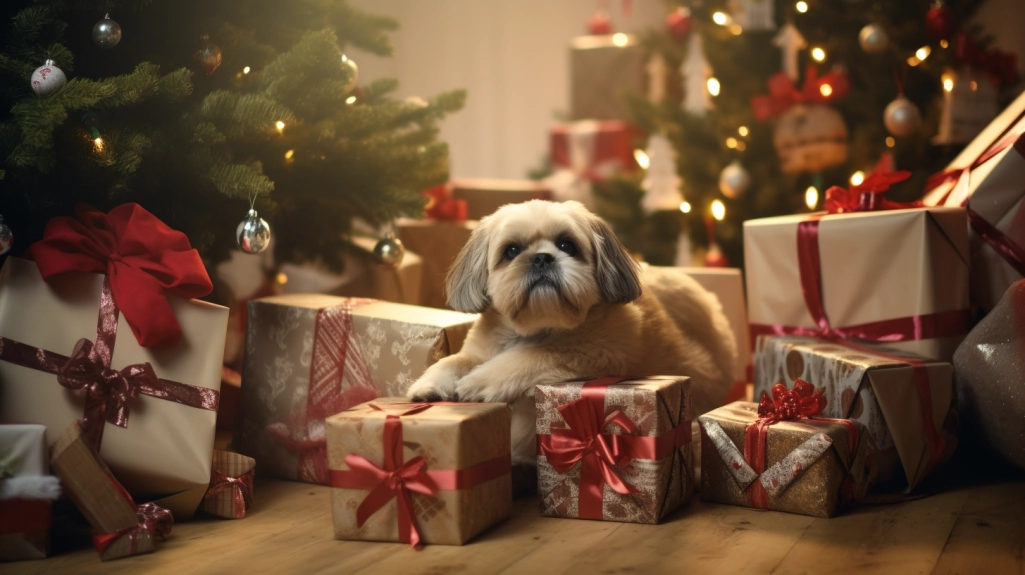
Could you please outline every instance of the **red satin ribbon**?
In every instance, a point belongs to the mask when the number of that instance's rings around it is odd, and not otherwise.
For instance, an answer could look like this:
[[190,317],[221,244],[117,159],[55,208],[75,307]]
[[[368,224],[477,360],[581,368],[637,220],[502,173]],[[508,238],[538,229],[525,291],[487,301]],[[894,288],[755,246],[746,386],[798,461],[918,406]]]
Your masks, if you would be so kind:
[[382,407],[371,403],[372,408],[387,412],[400,408],[399,413],[388,413],[385,418],[383,437],[384,465],[380,467],[361,455],[351,454],[344,457],[349,470],[330,470],[330,486],[340,488],[370,490],[357,509],[357,526],[362,527],[366,521],[392,499],[396,499],[399,540],[416,548],[420,545],[421,537],[416,524],[410,491],[436,498],[439,490],[467,489],[507,474],[511,469],[511,457],[507,454],[462,470],[428,470],[426,461],[421,455],[404,462],[402,417],[422,412],[437,404],[402,403]]
[[1021,276],[1025,276],[1025,251],[1009,237],[1000,230],[991,224],[966,204],[966,211],[969,223],[973,230],[985,241]]
[[237,477],[228,476],[216,470],[212,470],[210,486],[204,496],[205,500],[211,501],[216,499],[227,490],[231,492],[233,511],[233,517],[237,519],[244,518],[248,509],[251,505],[254,476],[254,470],[249,471]]
[[92,538],[94,546],[101,555],[106,551],[109,546],[122,537],[127,537],[131,543],[130,554],[135,554],[137,550],[138,537],[145,531],[149,531],[154,536],[159,535],[165,538],[170,534],[173,523],[173,517],[169,511],[152,503],[144,503],[136,507],[136,513],[138,520],[137,525],[112,533],[94,534]]
[[[750,102],[753,112],[757,121],[763,121],[783,113],[796,103],[823,103],[833,101],[847,94],[851,88],[848,76],[842,72],[833,71],[817,79],[817,67],[813,64],[808,64],[805,75],[805,82],[801,90],[797,90],[792,79],[784,72],[776,73],[768,79],[769,94],[752,96]],[[822,93],[822,86],[828,84],[831,89],[828,96]]]
[[[595,137],[593,153],[584,172],[577,175],[595,183],[603,177],[593,168],[596,164],[614,160],[626,171],[636,166],[633,154],[634,129],[624,122],[612,120],[596,122],[598,132]],[[550,135],[551,163],[555,166],[576,170],[572,160],[569,125],[563,128],[553,129]]]
[[425,207],[425,214],[427,218],[450,221],[463,221],[467,219],[468,213],[468,205],[465,199],[450,197],[451,185],[446,183],[431,187],[423,192],[428,199],[428,203]]
[[166,294],[189,298],[202,298],[212,292],[212,285],[198,252],[192,248],[186,235],[172,229],[136,203],[122,204],[105,214],[81,202],[75,209],[75,217],[53,217],[47,224],[43,239],[29,247],[30,257],[35,260],[44,279],[48,281],[67,272],[92,272],[105,274],[110,281],[113,298],[143,348],[177,345],[181,337],[181,329]]
[[[1025,147],[1025,142],[1018,143],[1025,135],[1025,125],[1012,130],[1006,134],[969,165],[963,168],[952,168],[935,174],[929,177],[926,183],[925,192],[927,193],[940,186],[953,181],[959,182],[969,177],[971,172],[998,155],[1009,147],[1014,146],[1020,151]],[[958,186],[954,186],[941,198],[934,205],[942,205]]]
[[51,509],[51,502],[47,500],[13,499],[0,500],[0,536],[50,530],[52,516]]
[[[625,481],[616,470],[627,468],[634,459],[661,459],[671,454],[674,449],[691,441],[690,421],[683,421],[671,431],[659,437],[644,437],[628,435],[637,431],[637,425],[619,410],[605,417],[605,396],[609,386],[629,378],[607,377],[585,383],[581,390],[581,399],[557,407],[569,428],[551,430],[551,434],[538,434],[538,450],[558,473],[566,474],[577,464],[581,464],[578,506],[578,518],[603,520],[603,500],[605,484],[621,495],[638,493],[637,489]],[[602,433],[611,422],[617,424],[625,434]]]
[[96,338],[95,343],[84,338],[78,341],[71,355],[67,356],[0,337],[0,360],[36,370],[57,375],[58,382],[70,390],[85,390],[85,407],[82,422],[83,434],[90,445],[99,452],[105,422],[127,428],[130,401],[140,394],[158,398],[195,408],[216,411],[219,403],[219,391],[158,378],[149,363],[129,365],[121,370],[112,370],[110,366],[118,325],[118,308],[112,296],[111,284],[106,277],[103,283]]

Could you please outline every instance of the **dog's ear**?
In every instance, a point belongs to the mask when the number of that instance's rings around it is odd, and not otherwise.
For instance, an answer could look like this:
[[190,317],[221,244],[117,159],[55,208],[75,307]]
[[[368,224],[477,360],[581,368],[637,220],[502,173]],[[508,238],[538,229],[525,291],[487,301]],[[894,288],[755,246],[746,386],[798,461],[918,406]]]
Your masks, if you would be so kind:
[[591,214],[589,223],[591,227],[596,281],[603,299],[610,303],[627,303],[641,296],[641,287],[639,277],[639,266],[616,237],[609,225],[599,217]]
[[492,303],[487,293],[488,269],[488,249],[491,229],[489,217],[481,220],[456,258],[446,277],[446,291],[449,305],[456,310],[467,313],[483,313]]

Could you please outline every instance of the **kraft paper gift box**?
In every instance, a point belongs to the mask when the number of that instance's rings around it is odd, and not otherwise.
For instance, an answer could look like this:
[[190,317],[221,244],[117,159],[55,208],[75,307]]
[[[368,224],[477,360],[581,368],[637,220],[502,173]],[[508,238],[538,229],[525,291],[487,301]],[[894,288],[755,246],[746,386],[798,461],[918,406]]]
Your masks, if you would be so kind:
[[688,502],[694,493],[690,384],[687,377],[653,376],[640,378],[607,378],[538,385],[535,390],[538,442],[538,493],[543,516],[655,524],[679,506]]
[[749,321],[752,335],[821,335],[865,342],[883,342],[889,347],[947,361],[968,330],[968,289],[969,263],[966,216],[963,209],[939,207],[826,215],[820,214],[785,216],[744,221],[744,239]]
[[814,382],[827,401],[821,417],[855,420],[864,425],[876,448],[880,487],[913,489],[938,465],[950,457],[958,443],[952,364],[914,355],[806,337],[759,337],[755,357],[754,397],[758,398],[780,382],[789,388],[799,379]]
[[79,424],[76,420],[71,423],[50,447],[50,464],[60,479],[65,492],[82,513],[93,528],[93,543],[103,561],[155,551],[156,536],[167,538],[174,522],[171,512],[153,503],[136,504],[88,443]]
[[229,519],[244,519],[252,501],[254,478],[256,462],[253,458],[236,453],[220,450],[214,450],[210,485],[204,497],[202,510],[216,516]]
[[45,558],[49,553],[49,533],[52,517],[51,502],[60,496],[59,478],[50,475],[44,426],[36,424],[0,424],[0,561],[16,561]]
[[570,56],[571,80],[571,112],[573,119],[624,120],[630,118],[627,102],[627,95],[643,96],[646,92],[645,51],[638,38],[631,34],[626,34],[624,43],[618,33],[614,42],[614,35],[595,35],[575,37],[571,43]]
[[541,182],[532,180],[494,179],[482,178],[457,178],[450,182],[453,198],[465,200],[467,204],[467,217],[472,220],[478,220],[493,213],[503,205],[527,202],[533,200],[549,200],[553,198],[551,190]]
[[[8,256],[0,275],[0,409],[0,420],[37,422],[46,426],[48,443],[73,420],[86,418],[85,431],[91,441],[100,441],[99,455],[138,501],[156,500],[182,520],[194,514],[209,482],[228,308],[167,294],[168,310],[156,306],[153,299],[142,315],[154,319],[162,310],[173,314],[182,332],[176,345],[146,348],[141,346],[122,308],[116,323],[105,320],[98,329],[98,317],[109,318],[107,279],[99,273],[67,272],[45,281],[36,263]],[[187,240],[136,205],[125,205],[110,211],[110,221],[127,219],[123,233],[134,235],[124,250],[139,250],[146,234],[159,234],[166,245],[169,236],[187,246]],[[210,284],[198,255],[190,249],[163,256],[169,261],[188,261],[190,278],[200,275]],[[114,341],[108,369],[119,370],[117,379],[89,372],[101,368],[92,358],[102,358],[102,341]],[[12,356],[33,355],[35,349],[45,350],[46,371],[5,359]],[[142,255],[127,255],[115,264],[123,279],[142,272],[131,263],[147,259]],[[82,207],[78,214],[84,218],[109,217]],[[47,228],[62,223],[71,218],[53,218]],[[116,338],[106,333],[116,324]],[[130,289],[120,295],[138,294]]]
[[738,401],[700,416],[702,452],[701,499],[705,501],[794,513],[824,518],[833,516],[862,499],[875,478],[872,441],[860,423],[847,420],[816,420],[776,421],[770,424],[760,423],[758,404]]
[[[382,398],[352,408],[328,418],[326,424],[334,534],[336,539],[436,544],[460,545],[511,514],[512,496],[510,441],[510,413],[507,404],[456,403],[411,404],[406,399]],[[392,481],[388,476],[397,471],[399,481]]]
[[971,299],[986,311],[992,310],[1007,288],[1025,275],[1025,211],[1022,206],[1025,195],[1025,136],[1025,93],[1010,105],[957,156],[946,169],[930,178],[924,200],[927,205],[966,206],[970,230],[971,268]]
[[435,308],[449,308],[445,291],[445,278],[457,255],[469,239],[470,235],[477,225],[477,220],[452,221],[440,220],[400,218],[395,223],[395,230],[398,237],[403,243],[406,249],[421,255],[423,262],[423,275],[419,297],[420,305]]
[[233,445],[240,453],[256,458],[258,474],[323,484],[327,483],[327,463],[324,439],[324,418],[354,406],[382,396],[402,396],[427,368],[442,358],[459,351],[476,315],[372,300],[343,298],[318,294],[296,294],[262,298],[249,302],[245,356],[241,392]]

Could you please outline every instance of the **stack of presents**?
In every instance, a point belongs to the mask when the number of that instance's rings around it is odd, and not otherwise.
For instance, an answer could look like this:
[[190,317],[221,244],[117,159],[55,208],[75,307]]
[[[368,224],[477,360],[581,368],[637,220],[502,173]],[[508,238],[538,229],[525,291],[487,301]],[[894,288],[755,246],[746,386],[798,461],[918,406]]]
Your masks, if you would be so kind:
[[[240,520],[254,502],[254,474],[329,486],[335,538],[461,545],[511,512],[510,413],[505,404],[413,403],[402,397],[428,366],[459,350],[476,316],[445,309],[441,277],[479,218],[505,203],[553,197],[554,190],[541,184],[458,180],[431,192],[433,219],[399,222],[398,235],[416,256],[397,269],[364,268],[375,277],[352,282],[309,267],[283,270],[291,279],[239,306],[230,331],[231,310],[197,300],[215,288],[187,239],[136,205],[124,205],[106,214],[81,206],[74,217],[54,218],[28,259],[7,258],[0,276],[0,422],[0,439],[0,560],[46,557],[52,528],[51,511],[69,499],[91,525],[92,542],[103,560],[153,551],[174,524],[199,513]],[[734,401],[705,414],[694,413],[686,375],[637,378],[605,377],[537,386],[538,498],[545,516],[652,523],[693,499],[829,518],[873,493],[912,494],[953,455],[961,429],[969,424],[1002,456],[1024,468],[1021,389],[1025,311],[1025,213],[1019,208],[1025,192],[1025,96],[1016,101],[943,172],[933,178],[922,202],[908,207],[883,200],[872,188],[830,190],[829,212],[753,220],[745,223],[746,270],[681,268],[718,297],[738,341]],[[573,125],[555,129],[553,158],[576,156],[575,144],[560,144],[587,131]],[[242,357],[234,392],[221,388],[223,363]],[[230,451],[214,450],[218,415],[234,431]],[[591,122],[593,150],[603,149],[605,121]],[[742,400],[750,382],[757,402]]]

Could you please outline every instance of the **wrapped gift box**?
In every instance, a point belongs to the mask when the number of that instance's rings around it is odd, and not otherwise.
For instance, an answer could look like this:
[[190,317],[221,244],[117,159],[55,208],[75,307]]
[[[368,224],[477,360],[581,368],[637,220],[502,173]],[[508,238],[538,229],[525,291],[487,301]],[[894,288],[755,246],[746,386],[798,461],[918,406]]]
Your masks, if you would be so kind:
[[741,270],[734,268],[687,267],[681,269],[689,276],[696,280],[702,287],[716,295],[721,305],[735,338],[737,349],[737,360],[734,376],[735,385],[729,401],[739,398],[745,384],[752,379],[750,340],[743,281]]
[[49,553],[49,533],[51,521],[51,502],[60,496],[59,480],[49,474],[45,426],[36,424],[0,424],[0,561],[16,561],[45,558]]
[[831,215],[795,215],[744,221],[744,239],[749,320],[752,336],[765,334],[837,336],[860,341],[884,341],[893,348],[947,361],[968,330],[968,286],[969,264],[966,217],[962,208],[903,209]]
[[209,487],[204,497],[202,508],[204,512],[220,517],[230,519],[243,519],[251,505],[256,462],[253,458],[227,451],[215,450],[213,456],[211,479]]
[[472,220],[478,220],[493,213],[502,206],[508,204],[521,203],[533,200],[553,200],[552,192],[549,187],[538,181],[527,180],[473,178],[456,178],[450,182],[453,197],[467,201],[467,217]]
[[780,382],[790,388],[799,378],[812,382],[824,393],[827,404],[821,415],[828,418],[852,419],[864,425],[876,445],[880,485],[905,487],[909,490],[917,486],[928,473],[952,454],[957,445],[957,424],[954,407],[953,366],[948,363],[906,354],[806,337],[762,337],[758,339],[755,361],[754,397],[758,398]]
[[[460,545],[510,514],[512,502],[509,408],[504,404],[468,403],[413,404],[398,398],[381,398],[336,414],[326,420],[332,511],[336,539]],[[399,481],[389,484],[389,473],[402,469]]]
[[170,512],[152,503],[136,504],[84,438],[81,428],[76,420],[70,424],[51,446],[50,459],[53,470],[60,478],[65,492],[83,514],[94,530],[93,542],[103,561],[155,551],[155,536],[167,537],[174,521]]
[[967,206],[971,230],[971,299],[987,311],[993,308],[1010,285],[1022,278],[1025,271],[1025,210],[1021,209],[1025,188],[1021,183],[1025,175],[1025,93],[1019,97],[983,130],[951,163],[945,170],[930,179],[924,202],[928,205]]
[[241,394],[233,445],[242,453],[257,459],[258,473],[317,483],[327,482],[327,465],[324,438],[324,418],[380,396],[402,396],[430,365],[459,350],[476,315],[372,300],[349,299],[317,294],[271,296],[250,302]]
[[476,220],[454,221],[424,220],[401,218],[395,222],[395,231],[407,250],[422,254],[423,262],[423,277],[419,296],[420,305],[436,308],[449,308],[445,291],[445,278],[457,255],[466,243],[477,224]]
[[543,181],[552,191],[553,199],[560,201],[575,200],[590,206],[593,202],[592,193],[592,182],[605,180],[621,172],[632,170],[636,165],[633,154],[636,131],[629,125],[621,121],[582,120],[577,122],[556,124],[550,131],[550,150],[553,173]]
[[705,501],[760,508],[821,517],[833,517],[845,507],[861,499],[874,480],[873,448],[871,439],[860,423],[844,420],[819,420],[777,421],[766,426],[759,423],[758,403],[736,402],[700,416],[702,451],[701,498]]
[[692,429],[689,379],[685,377],[655,376],[635,379],[609,378],[537,385],[535,393],[538,441],[538,493],[544,516],[653,524],[690,499],[694,491],[694,464],[691,443]]
[[570,52],[571,96],[571,113],[574,119],[624,120],[630,117],[627,102],[627,95],[643,96],[646,92],[645,51],[636,36],[630,34],[602,35],[580,36],[572,40]]

